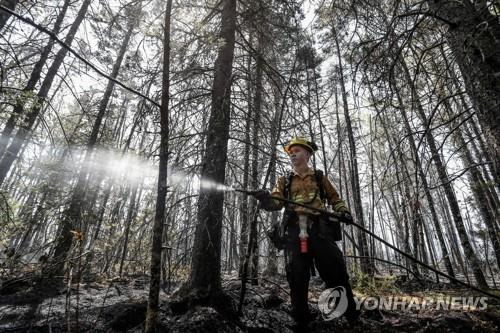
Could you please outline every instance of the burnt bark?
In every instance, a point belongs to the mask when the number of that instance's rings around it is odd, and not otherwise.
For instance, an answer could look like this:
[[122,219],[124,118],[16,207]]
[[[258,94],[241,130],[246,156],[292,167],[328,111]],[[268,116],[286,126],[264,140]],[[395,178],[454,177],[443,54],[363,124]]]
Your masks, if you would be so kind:
[[[72,194],[68,208],[64,214],[59,229],[59,234],[54,251],[52,264],[54,265],[52,272],[55,274],[60,274],[64,267],[64,260],[71,246],[72,240],[72,235],[71,231],[75,229],[81,232],[83,228],[81,220],[81,216],[88,184],[88,171],[85,166],[90,160],[95,146],[98,140],[98,135],[100,131],[102,122],[106,113],[109,102],[115,83],[109,80],[104,95],[100,102],[97,115],[89,138],[87,142],[87,149],[83,161],[83,166],[78,175],[78,179]],[[136,19],[130,19],[128,30],[120,48],[118,55],[113,67],[111,77],[116,78],[118,74],[132,34]]]
[[[252,165],[251,188],[256,189],[260,187],[259,176],[259,155],[260,143],[259,132],[261,128],[261,113],[263,86],[263,63],[264,61],[262,53],[263,49],[263,37],[259,34],[257,43],[258,43],[256,58],[255,91],[253,107],[254,107],[253,117],[252,149]],[[250,279],[253,285],[258,284],[259,258],[259,242],[253,242],[251,253]],[[254,197],[250,197],[250,212],[254,215],[257,207],[257,201]],[[257,227],[259,226],[255,223],[251,223],[250,228],[250,234],[258,235]]]
[[445,265],[448,275],[455,277],[455,275],[452,264],[451,265],[450,254],[446,246],[444,236],[436,210],[435,200],[432,196],[420,157],[418,155],[418,150],[413,137],[412,132],[402,98],[394,81],[392,83],[396,90],[396,94],[401,111],[401,114],[403,118],[403,123],[409,139],[408,141],[411,149],[415,157],[415,161],[416,165],[424,191],[434,227],[438,238]]
[[[0,162],[0,184],[2,184],[10,169],[13,163],[17,158],[22,147],[30,133],[35,122],[42,109],[43,101],[47,98],[49,91],[61,65],[68,51],[66,48],[61,48],[56,55],[54,60],[49,69],[43,81],[36,97],[36,102],[33,107],[27,113],[25,122],[19,128],[11,143],[6,150],[6,151]],[[82,5],[75,19],[72,24],[66,37],[64,43],[69,46],[71,45],[78,29],[85,16],[91,0],[85,0]]]
[[[252,110],[253,110],[251,96],[252,92],[251,85],[251,73],[250,69],[252,61],[251,55],[249,53],[247,64],[248,71],[247,84],[247,110],[245,130],[243,161],[243,177],[242,188],[247,189],[249,184],[250,156],[250,149]],[[249,223],[249,196],[242,196],[239,208],[241,225],[240,230],[239,257],[239,274],[240,278],[243,268],[243,264],[245,260],[247,245],[248,247]]]
[[[461,158],[464,166],[469,168],[468,172],[470,187],[472,191],[483,221],[487,227],[487,231],[493,246],[495,256],[497,261],[497,265],[500,265],[500,243],[495,228],[495,216],[492,207],[494,207],[490,201],[486,192],[487,187],[479,169],[474,166],[475,162],[464,138],[461,129],[455,120],[455,122],[450,123],[458,127],[449,129],[453,132],[453,136],[460,153]],[[445,97],[443,103],[449,117],[453,117],[451,106]]]
[[[46,46],[43,49],[38,60],[34,66],[27,83],[26,84],[22,91],[22,95],[23,95],[15,106],[9,118],[5,124],[4,128],[0,137],[0,158],[3,156],[8,144],[10,136],[14,129],[18,118],[24,113],[25,105],[32,97],[33,93],[40,78],[44,67],[55,43],[54,39],[50,39]],[[70,0],[65,0],[60,12],[57,17],[52,30],[54,34],[58,34],[70,3]],[[1,9],[0,13],[2,13]]]
[[163,227],[165,219],[165,210],[167,191],[167,185],[169,150],[168,139],[169,141],[169,120],[170,82],[171,22],[172,0],[168,0],[166,4],[166,10],[164,24],[162,89],[160,115],[160,156],[158,176],[157,195],[153,228],[153,237],[151,249],[150,281],[148,302],[145,327],[144,333],[150,333],[155,332],[158,313],[161,272],[162,244],[163,236]]
[[125,228],[124,233],[124,237],[122,253],[120,261],[119,270],[119,276],[121,277],[122,275],[124,262],[126,258],[127,252],[131,225],[136,215],[137,207],[138,203],[136,199],[138,191],[138,184],[134,184],[130,198],[129,206],[125,223],[124,228]]
[[[14,11],[19,2],[19,0],[1,0],[0,5],[5,7],[13,11]],[[1,31],[9,19],[11,15],[11,14],[1,9],[0,10],[0,31]]]
[[[425,136],[431,152],[434,164],[448,201],[454,222],[458,232],[461,244],[467,257],[469,258],[471,267],[477,284],[480,288],[489,288],[481,268],[479,260],[470,242],[461,214],[459,205],[445,166],[441,159],[433,134],[429,129],[426,129]],[[418,98],[418,94],[415,86],[405,62],[401,59],[401,66],[405,79],[409,86],[413,101],[415,104],[415,109],[423,124],[428,124],[428,120]]]
[[[359,181],[359,176],[357,159],[356,146],[347,99],[347,94],[345,85],[340,47],[336,30],[332,25],[332,33],[334,37],[338,62],[339,72],[339,77],[342,95],[343,107],[347,131],[349,146],[349,157],[351,161],[351,190],[353,198],[355,221],[365,228]],[[368,242],[365,233],[361,232],[358,232],[358,241],[361,259],[361,268],[364,273],[370,275],[374,274],[375,268],[373,260],[370,259],[368,247]]]
[[497,16],[493,15],[483,1],[474,2],[466,1],[428,0],[427,2],[431,10],[440,20],[448,25],[446,36],[449,45],[452,50],[465,82],[468,93],[472,100],[487,141],[488,148],[495,169],[496,179],[500,179],[500,74],[500,23]]
[[[215,62],[215,74],[212,89],[212,102],[207,132],[206,146],[202,164],[201,178],[224,184],[227,155],[227,149],[229,137],[231,80],[234,54],[236,22],[236,0],[224,0],[223,5],[220,37],[224,42],[219,48],[217,58]],[[221,240],[223,205],[224,194],[209,188],[200,188],[198,204],[198,222],[196,228],[190,278],[186,285],[197,297],[203,295],[210,298],[219,296],[221,291]]]

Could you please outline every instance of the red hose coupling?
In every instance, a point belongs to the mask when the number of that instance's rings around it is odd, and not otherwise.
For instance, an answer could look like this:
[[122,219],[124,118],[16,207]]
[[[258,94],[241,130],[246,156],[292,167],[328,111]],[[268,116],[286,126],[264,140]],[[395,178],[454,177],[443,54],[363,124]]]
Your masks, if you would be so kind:
[[308,251],[308,249],[307,238],[300,238],[300,252],[303,253],[307,253]]

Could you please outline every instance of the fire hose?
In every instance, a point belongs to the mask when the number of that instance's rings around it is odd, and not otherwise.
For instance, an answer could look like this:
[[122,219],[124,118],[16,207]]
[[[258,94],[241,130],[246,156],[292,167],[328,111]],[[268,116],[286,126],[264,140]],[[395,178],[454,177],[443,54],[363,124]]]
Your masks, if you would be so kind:
[[[401,255],[432,271],[437,274],[442,276],[457,284],[461,285],[470,289],[491,297],[500,301],[500,297],[494,294],[457,279],[443,272],[432,267],[409,254],[401,250],[396,247],[370,231],[363,226],[353,221],[349,221],[349,224],[368,234]],[[335,212],[331,212],[326,210],[314,207],[287,199],[275,196],[271,196],[271,198],[282,202],[306,208],[318,212],[323,215],[333,218],[345,223],[340,214]],[[238,192],[253,196],[260,191],[256,191],[240,189],[233,189]]]

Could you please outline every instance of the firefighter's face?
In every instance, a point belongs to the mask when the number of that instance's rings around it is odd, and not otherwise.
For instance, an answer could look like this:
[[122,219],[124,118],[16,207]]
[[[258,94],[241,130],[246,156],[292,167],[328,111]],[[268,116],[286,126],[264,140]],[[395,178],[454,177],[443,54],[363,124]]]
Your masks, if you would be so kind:
[[289,155],[291,162],[294,166],[307,165],[308,162],[311,154],[310,153],[307,149],[299,145],[295,145],[289,148]]

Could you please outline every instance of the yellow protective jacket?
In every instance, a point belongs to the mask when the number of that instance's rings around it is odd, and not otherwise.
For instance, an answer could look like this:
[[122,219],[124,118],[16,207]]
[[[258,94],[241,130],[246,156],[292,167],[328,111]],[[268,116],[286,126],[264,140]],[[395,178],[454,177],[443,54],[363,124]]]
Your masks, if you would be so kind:
[[[310,167],[307,172],[302,175],[293,170],[293,174],[289,196],[289,198],[284,198],[284,192],[289,176],[281,176],[278,181],[271,194],[273,196],[287,199],[312,206],[316,208],[323,209],[325,208],[320,196],[319,188],[316,179],[315,171]],[[327,198],[333,209],[338,212],[350,212],[335,188],[327,177],[323,174],[323,187]],[[307,214],[318,215],[320,213],[300,206],[290,205],[289,209],[293,209],[298,214]],[[278,200],[274,200],[275,205],[280,209],[284,206],[284,203]]]

